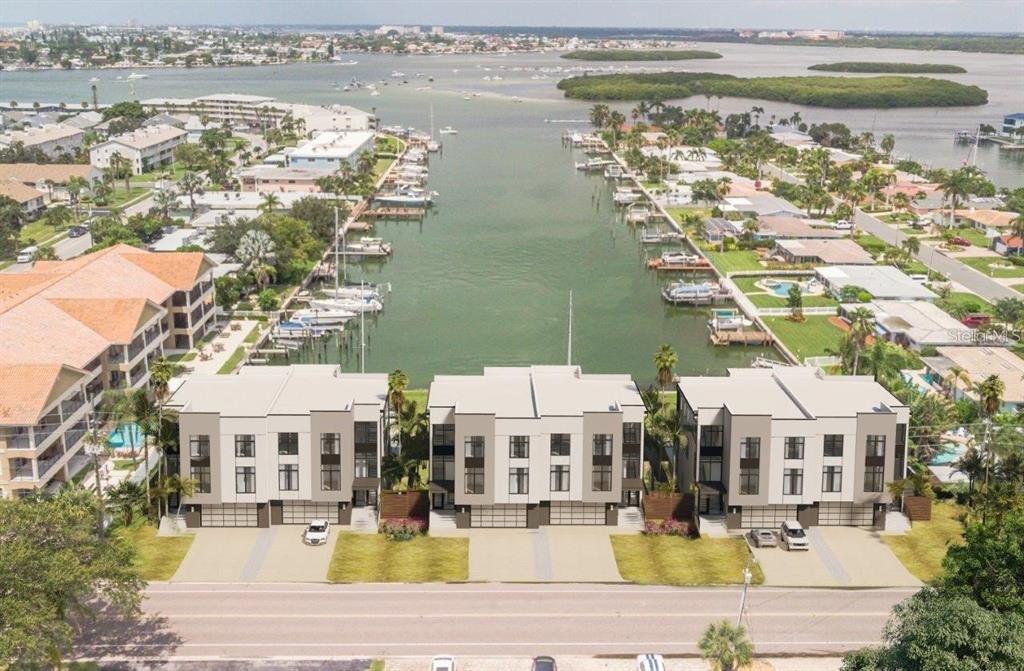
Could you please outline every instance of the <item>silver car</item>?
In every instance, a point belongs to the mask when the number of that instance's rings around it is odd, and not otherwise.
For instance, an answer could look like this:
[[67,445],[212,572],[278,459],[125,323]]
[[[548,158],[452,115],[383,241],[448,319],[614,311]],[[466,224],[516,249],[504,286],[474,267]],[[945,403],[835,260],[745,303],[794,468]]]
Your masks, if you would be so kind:
[[777,540],[773,531],[769,529],[752,529],[748,534],[749,541],[754,546],[759,548],[764,547],[777,547]]
[[809,550],[809,540],[802,526],[798,521],[792,520],[786,520],[781,524],[779,536],[781,543],[786,550]]

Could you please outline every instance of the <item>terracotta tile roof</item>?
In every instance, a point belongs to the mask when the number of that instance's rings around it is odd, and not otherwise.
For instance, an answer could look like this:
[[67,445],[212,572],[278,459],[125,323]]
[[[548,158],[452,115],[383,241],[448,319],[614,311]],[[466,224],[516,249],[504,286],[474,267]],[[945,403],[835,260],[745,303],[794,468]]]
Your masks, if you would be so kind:
[[45,194],[37,189],[30,187],[17,180],[6,179],[0,181],[0,196],[4,196],[12,199],[20,204],[24,204],[36,199],[42,198]]
[[146,322],[153,318],[162,309],[159,305],[143,298],[111,299],[67,299],[49,298],[48,301],[113,344],[128,344],[132,339],[136,331]]
[[71,177],[76,176],[88,179],[91,175],[99,172],[89,164],[47,164],[25,163],[15,163],[13,164],[0,164],[0,180],[15,179],[19,181],[37,183],[49,180],[57,184],[65,184]]
[[126,253],[121,255],[125,260],[135,264],[149,273],[159,278],[177,290],[190,290],[200,275],[208,271],[213,267],[213,263],[201,252],[168,252],[159,254],[151,253],[142,253],[136,254]]
[[956,216],[959,217],[969,219],[985,226],[996,227],[1008,227],[1017,216],[1021,216],[1017,212],[988,209],[977,209],[975,210],[956,210]]
[[66,365],[56,364],[18,364],[12,365],[0,364],[0,425],[30,425],[35,423],[49,405],[70,386],[79,382],[86,376],[85,372]]
[[1019,248],[1024,247],[1024,238],[1016,235],[1002,235],[999,239],[1006,247]]

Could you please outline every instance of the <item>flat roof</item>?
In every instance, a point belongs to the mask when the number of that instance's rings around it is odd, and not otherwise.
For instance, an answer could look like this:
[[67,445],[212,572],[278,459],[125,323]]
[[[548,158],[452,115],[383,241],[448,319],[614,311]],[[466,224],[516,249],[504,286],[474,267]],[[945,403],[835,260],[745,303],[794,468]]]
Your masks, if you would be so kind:
[[827,222],[814,219],[806,219],[793,216],[773,215],[759,217],[759,233],[763,235],[769,233],[780,238],[837,238],[844,237],[845,233],[832,229]]
[[936,294],[895,267],[886,265],[873,266],[851,265],[834,265],[815,268],[816,273],[825,281],[837,289],[847,286],[857,286],[868,292],[875,298],[888,299],[909,299],[932,300],[937,298]]
[[290,155],[291,159],[300,158],[347,158],[357,151],[374,137],[374,133],[367,131],[325,131],[308,141],[298,146]]
[[895,301],[877,300],[866,305],[860,304],[852,305],[848,307],[864,307],[874,313],[876,321],[881,328],[890,333],[902,333],[919,345],[966,345],[972,342],[974,331],[951,316],[929,301]]
[[815,257],[824,263],[859,264],[874,265],[874,259],[868,252],[854,242],[848,239],[784,239],[775,241],[777,246],[796,256],[809,257]]
[[[945,346],[936,348],[940,356],[963,369],[976,384],[991,375],[997,375],[1005,384],[1004,401],[1014,403],[1024,403],[1024,360],[1006,348],[994,347]],[[932,366],[934,356],[925,360]]]
[[144,126],[134,131],[112,137],[105,142],[94,146],[93,150],[112,144],[117,144],[136,149],[145,149],[167,141],[186,136],[188,131],[166,124],[159,124],[151,126]]

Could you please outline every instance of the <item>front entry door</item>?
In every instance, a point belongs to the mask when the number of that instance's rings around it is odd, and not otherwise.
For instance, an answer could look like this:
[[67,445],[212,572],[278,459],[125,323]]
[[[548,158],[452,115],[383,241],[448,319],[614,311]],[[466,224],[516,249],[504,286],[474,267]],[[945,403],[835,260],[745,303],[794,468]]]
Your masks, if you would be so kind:
[[638,507],[640,504],[640,490],[625,490],[623,497],[623,505],[629,507]]
[[377,492],[374,490],[358,490],[354,490],[354,506],[357,507],[376,506],[377,502]]

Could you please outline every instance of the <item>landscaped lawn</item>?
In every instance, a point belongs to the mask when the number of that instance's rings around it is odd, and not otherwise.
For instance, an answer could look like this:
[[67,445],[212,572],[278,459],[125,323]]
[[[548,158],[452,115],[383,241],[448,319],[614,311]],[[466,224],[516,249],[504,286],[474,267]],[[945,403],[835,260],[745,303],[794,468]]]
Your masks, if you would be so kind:
[[936,305],[941,309],[950,313],[955,312],[954,307],[963,306],[969,312],[981,312],[987,314],[993,314],[993,305],[973,293],[965,292],[952,292],[948,298],[941,298],[936,301]]
[[722,272],[726,274],[737,271],[754,270],[764,270],[763,266],[760,264],[758,255],[754,251],[746,250],[734,250],[726,252],[717,252],[711,251],[705,252],[710,262]]
[[416,402],[417,406],[420,410],[424,410],[426,408],[428,393],[428,389],[408,389],[404,392],[406,399],[411,400]]
[[706,208],[688,207],[675,207],[671,208],[666,208],[667,213],[677,222],[675,223],[682,225],[684,217],[704,219],[709,216],[709,212]]
[[244,357],[246,351],[244,347],[238,346],[228,358],[217,372],[219,374],[231,374]]
[[966,227],[964,228],[958,228],[953,231],[956,235],[970,241],[972,245],[987,249],[989,246],[989,239],[980,231],[973,227]]
[[[999,257],[958,257],[957,260],[991,277],[1004,278],[1009,278],[1024,277],[1024,266],[1017,266],[1012,264],[1006,259]],[[994,264],[998,267],[993,268],[990,264]],[[1008,266],[1003,269],[1002,265]]]
[[[753,277],[739,277],[733,279],[737,286],[751,301],[755,306],[767,308],[780,307],[787,307],[787,298],[776,295],[756,285],[763,278]],[[838,302],[826,295],[819,296],[804,296],[802,304],[806,307],[838,306]]]
[[691,539],[673,536],[647,536],[637,535],[612,535],[611,540],[619,572],[624,579],[638,584],[691,585],[743,584],[743,569],[750,564],[754,584],[760,584],[765,579],[759,565],[751,563],[751,555],[745,541],[740,538],[705,538]]
[[168,179],[175,181],[179,180],[184,173],[188,171],[183,164],[174,163],[159,169],[132,176],[130,180],[133,184],[140,183],[152,183],[158,181],[166,175]]
[[38,244],[45,242],[57,234],[56,228],[44,220],[38,220],[27,224],[22,227],[19,233],[19,243],[23,245]]
[[115,191],[108,199],[107,203],[104,207],[113,208],[122,206],[126,203],[139,198],[151,190],[147,187],[137,187],[133,186],[129,192],[124,191],[123,185],[115,187]]
[[829,321],[830,317],[826,315],[812,315],[806,317],[804,322],[793,322],[784,317],[765,317],[764,321],[777,337],[794,354],[801,359],[817,356],[828,356],[827,350],[836,350],[843,332]]
[[853,238],[854,241],[875,258],[889,246],[885,241],[873,235],[863,233]]
[[338,535],[328,574],[328,580],[341,583],[364,582],[398,582],[407,583],[464,581],[468,579],[468,538],[420,536],[409,541],[389,541],[383,534],[364,534],[342,533]]
[[379,179],[395,160],[391,158],[377,158],[374,169],[374,180]]
[[935,501],[932,507],[932,519],[926,522],[922,521],[914,522],[911,531],[903,535],[882,535],[883,539],[893,552],[913,575],[924,582],[931,582],[941,573],[941,564],[949,544],[959,544],[962,540],[963,528],[957,517],[964,511],[961,506],[952,503]]
[[159,580],[169,580],[174,574],[190,548],[194,538],[191,534],[185,535],[158,537],[156,528],[145,523],[118,531],[134,544],[137,556],[136,563],[143,578],[148,581]]

